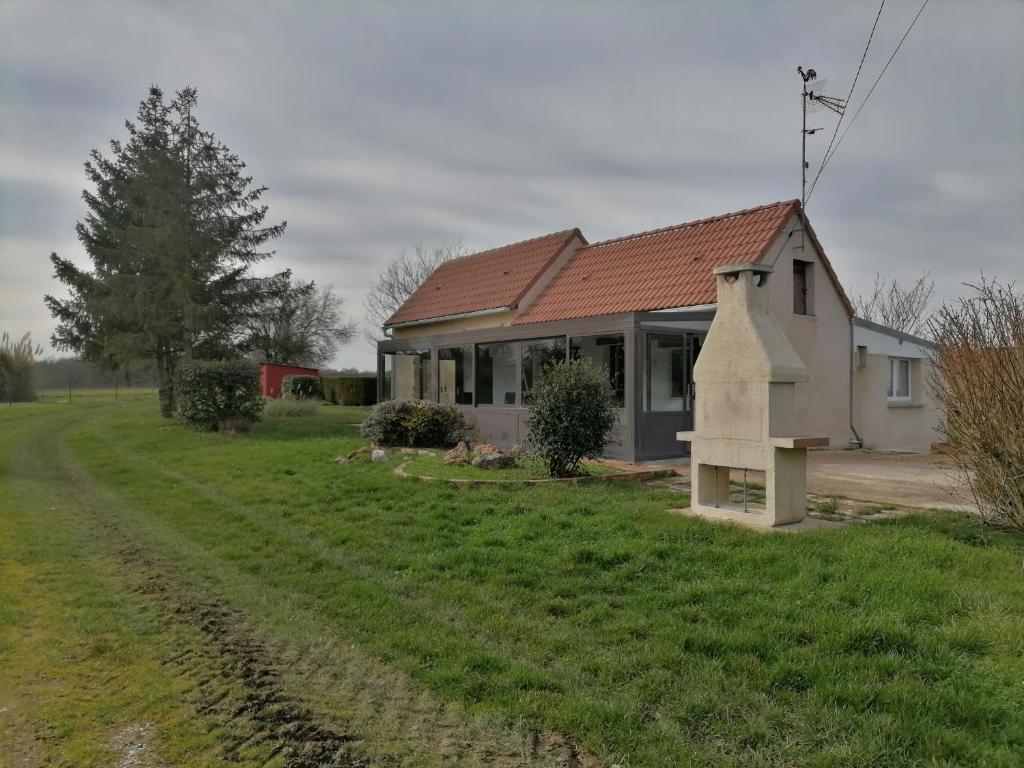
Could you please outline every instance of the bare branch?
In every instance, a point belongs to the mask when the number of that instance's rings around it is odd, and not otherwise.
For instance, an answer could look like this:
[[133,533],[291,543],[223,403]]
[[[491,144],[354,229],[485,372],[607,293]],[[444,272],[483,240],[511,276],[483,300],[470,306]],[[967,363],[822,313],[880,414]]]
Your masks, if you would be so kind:
[[982,278],[978,285],[970,285],[971,295],[942,307],[930,321],[930,331],[936,345],[932,360],[934,374],[930,384],[945,413],[940,429],[954,449],[953,456],[975,498],[978,516],[986,522],[1015,528],[1024,534],[1024,295],[1011,285],[1004,285]]
[[443,242],[429,247],[417,243],[412,253],[404,251],[389,261],[375,283],[371,287],[364,301],[365,315],[364,335],[373,343],[384,337],[382,329],[386,322],[437,267],[450,260],[466,255],[466,250],[459,240]]
[[896,279],[885,281],[877,273],[871,294],[854,296],[853,302],[856,315],[862,318],[908,334],[922,336],[928,329],[928,312],[934,293],[934,282],[927,271],[910,286],[901,285]]

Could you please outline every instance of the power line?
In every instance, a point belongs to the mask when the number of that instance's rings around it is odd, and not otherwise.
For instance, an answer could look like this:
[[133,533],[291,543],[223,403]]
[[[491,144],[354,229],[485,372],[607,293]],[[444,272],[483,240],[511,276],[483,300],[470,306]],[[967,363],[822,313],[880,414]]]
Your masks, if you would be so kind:
[[[863,66],[883,9],[886,1],[882,0],[872,26],[858,66],[846,99],[846,104],[849,104]],[[812,182],[811,187],[812,192],[817,181],[823,171],[825,162],[835,142],[840,127],[845,116],[846,110],[844,109],[840,114],[828,146],[823,156],[822,165]]]
[[849,123],[832,150],[824,159],[815,180],[812,184],[811,189],[808,193],[808,200],[812,194],[817,182],[827,165],[836,153],[872,94],[915,25],[930,0],[924,1],[891,55]]

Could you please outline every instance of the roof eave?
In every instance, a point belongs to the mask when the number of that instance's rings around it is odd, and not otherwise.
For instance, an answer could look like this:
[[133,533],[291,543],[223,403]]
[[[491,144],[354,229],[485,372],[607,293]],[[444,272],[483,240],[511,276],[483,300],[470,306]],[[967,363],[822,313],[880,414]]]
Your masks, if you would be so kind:
[[506,306],[502,306],[467,312],[440,316],[436,317],[411,320],[397,323],[385,323],[384,328],[392,329],[410,327],[464,319],[468,318],[484,316],[505,312],[512,311],[514,307]]

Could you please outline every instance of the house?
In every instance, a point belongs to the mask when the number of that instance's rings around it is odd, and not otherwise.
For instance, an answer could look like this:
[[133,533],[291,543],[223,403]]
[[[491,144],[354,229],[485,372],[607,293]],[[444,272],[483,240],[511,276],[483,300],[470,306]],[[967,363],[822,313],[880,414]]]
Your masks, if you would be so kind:
[[421,398],[454,405],[469,411],[478,429],[498,445],[521,444],[528,438],[527,419],[531,385],[542,365],[567,356],[589,358],[606,371],[620,410],[609,456],[635,461],[679,457],[686,449],[675,433],[692,429],[695,398],[692,370],[715,312],[715,267],[756,262],[772,266],[770,309],[810,372],[810,382],[797,385],[797,415],[805,433],[828,436],[833,447],[863,446],[878,449],[927,450],[934,439],[937,413],[926,388],[928,342],[855,318],[853,308],[809,223],[804,224],[799,202],[792,200],[590,244],[578,229],[566,230],[456,259],[440,266],[384,325],[388,338],[378,344],[378,384],[380,398]]

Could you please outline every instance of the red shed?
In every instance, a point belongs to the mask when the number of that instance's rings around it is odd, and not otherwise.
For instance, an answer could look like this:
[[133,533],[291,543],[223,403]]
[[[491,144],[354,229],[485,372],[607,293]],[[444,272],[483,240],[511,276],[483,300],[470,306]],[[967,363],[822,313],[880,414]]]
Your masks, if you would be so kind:
[[281,397],[282,382],[285,377],[299,375],[320,376],[318,369],[296,366],[262,363],[260,369],[261,394],[265,397],[276,398]]

